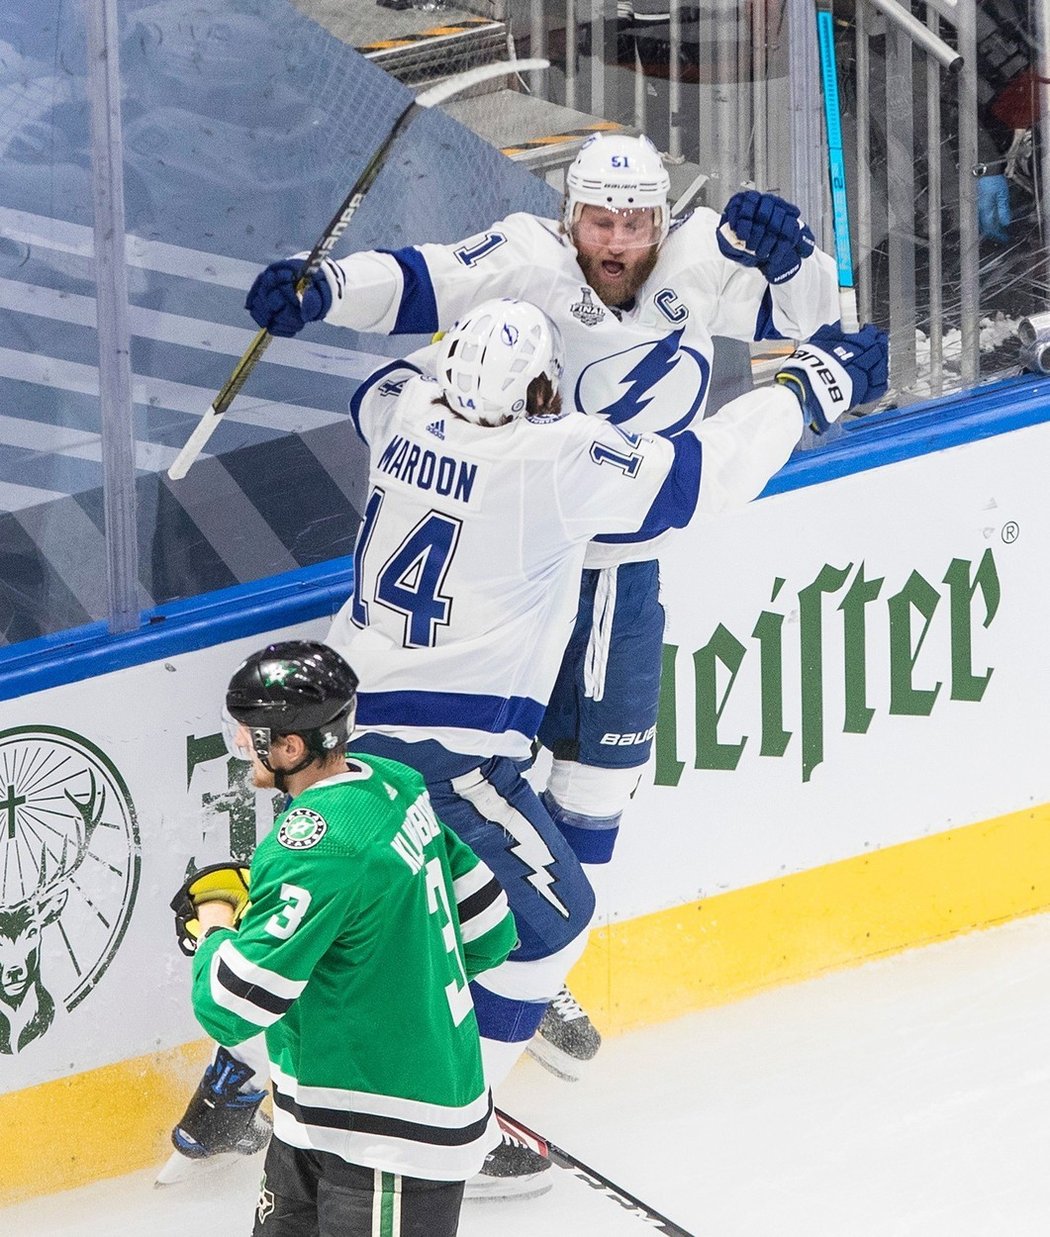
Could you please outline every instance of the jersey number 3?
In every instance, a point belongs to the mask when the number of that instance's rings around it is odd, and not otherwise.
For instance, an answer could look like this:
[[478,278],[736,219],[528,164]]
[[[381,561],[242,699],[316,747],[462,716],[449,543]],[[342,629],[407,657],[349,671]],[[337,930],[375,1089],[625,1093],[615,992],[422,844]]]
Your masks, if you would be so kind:
[[[431,510],[410,530],[379,570],[374,587],[374,601],[403,616],[405,629],[402,642],[404,647],[430,647],[436,643],[437,627],[449,625],[453,598],[441,591],[459,539],[461,520]],[[385,493],[376,487],[370,495],[354,553],[354,596],[351,612],[353,621],[360,627],[368,626],[369,603],[364,600],[366,573],[365,560],[379,520]]]
[[454,1026],[458,1027],[474,1006],[460,954],[440,860],[435,858],[427,862],[425,871],[429,914],[436,917],[440,925],[443,944],[452,961],[456,976],[444,988]]
[[306,889],[286,883],[281,886],[280,895],[284,902],[284,906],[269,918],[264,929],[270,934],[282,940],[290,938],[301,922],[311,902],[311,894]]

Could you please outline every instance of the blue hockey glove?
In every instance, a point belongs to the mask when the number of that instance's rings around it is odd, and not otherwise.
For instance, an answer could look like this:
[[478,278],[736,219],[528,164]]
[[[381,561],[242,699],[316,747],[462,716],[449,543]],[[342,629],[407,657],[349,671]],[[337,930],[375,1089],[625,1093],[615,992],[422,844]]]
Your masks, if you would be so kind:
[[191,957],[196,950],[202,935],[196,909],[203,903],[210,901],[224,901],[233,908],[235,925],[240,922],[249,904],[249,868],[230,861],[226,863],[211,865],[192,873],[172,898],[170,905],[175,914],[177,940],[181,951]]
[[247,295],[245,305],[255,322],[274,336],[289,337],[296,335],[308,322],[324,318],[331,306],[332,296],[326,279],[320,271],[313,272],[300,300],[295,287],[305,263],[302,259],[290,259],[274,263],[264,269],[256,278]]
[[783,362],[776,375],[775,381],[789,386],[799,398],[806,420],[817,433],[823,432],[844,413],[854,407],[877,400],[885,393],[888,385],[888,337],[886,332],[868,323],[858,333],[846,333],[837,326],[823,326]]
[[1004,174],[982,176],[978,179],[977,190],[978,218],[980,235],[1004,244],[1009,240],[1007,229],[1012,221],[1008,182]]
[[750,190],[736,193],[726,205],[716,234],[720,250],[724,256],[743,265],[757,267],[771,284],[780,284],[792,278],[800,268],[802,260],[813,252],[814,240],[810,229],[799,220],[799,208],[775,195]]

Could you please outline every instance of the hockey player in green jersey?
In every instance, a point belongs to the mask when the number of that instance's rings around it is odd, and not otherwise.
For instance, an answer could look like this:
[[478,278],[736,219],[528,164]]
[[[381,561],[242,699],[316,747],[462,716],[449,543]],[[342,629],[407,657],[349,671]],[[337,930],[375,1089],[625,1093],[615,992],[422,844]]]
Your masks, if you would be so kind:
[[173,901],[182,946],[193,950],[193,1006],[199,1022],[220,1043],[233,1046],[264,1030],[271,1065],[274,1123],[254,1232],[259,1237],[451,1237],[457,1230],[463,1187],[500,1137],[483,1071],[469,979],[505,960],[517,937],[503,890],[486,866],[435,817],[420,775],[393,760],[344,756],[355,710],[357,678],[342,657],[322,643],[293,641],[271,645],[248,658],[233,676],[226,697],[231,743],[239,756],[252,762],[256,787],[284,790],[292,800],[254,852],[247,892],[240,868],[190,878]]

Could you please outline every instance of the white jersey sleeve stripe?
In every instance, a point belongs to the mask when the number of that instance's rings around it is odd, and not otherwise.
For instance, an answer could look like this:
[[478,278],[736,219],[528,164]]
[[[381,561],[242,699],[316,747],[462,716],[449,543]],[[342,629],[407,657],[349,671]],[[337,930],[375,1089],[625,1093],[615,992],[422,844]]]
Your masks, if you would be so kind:
[[231,1011],[254,1025],[267,1028],[280,1019],[305,987],[305,982],[291,981],[274,972],[250,962],[236,949],[232,941],[223,942],[212,957],[210,967],[210,989],[212,998],[216,1004]]
[[491,882],[492,899],[485,907],[474,910],[461,919],[461,934],[464,945],[477,940],[499,924],[510,910],[505,892],[494,878]]
[[484,862],[478,861],[473,868],[453,881],[453,890],[457,903],[463,903],[473,894],[484,887],[492,878],[492,873]]

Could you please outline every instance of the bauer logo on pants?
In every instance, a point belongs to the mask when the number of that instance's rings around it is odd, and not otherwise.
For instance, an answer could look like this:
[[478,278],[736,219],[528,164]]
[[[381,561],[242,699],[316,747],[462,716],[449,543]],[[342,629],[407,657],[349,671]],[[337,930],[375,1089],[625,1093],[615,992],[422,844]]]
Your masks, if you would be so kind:
[[134,906],[140,871],[139,841],[134,807],[124,779],[108,757],[83,736],[51,726],[24,726],[0,732],[0,1053],[16,1054],[48,1032],[60,1007],[70,1012],[92,990],[117,952]]

